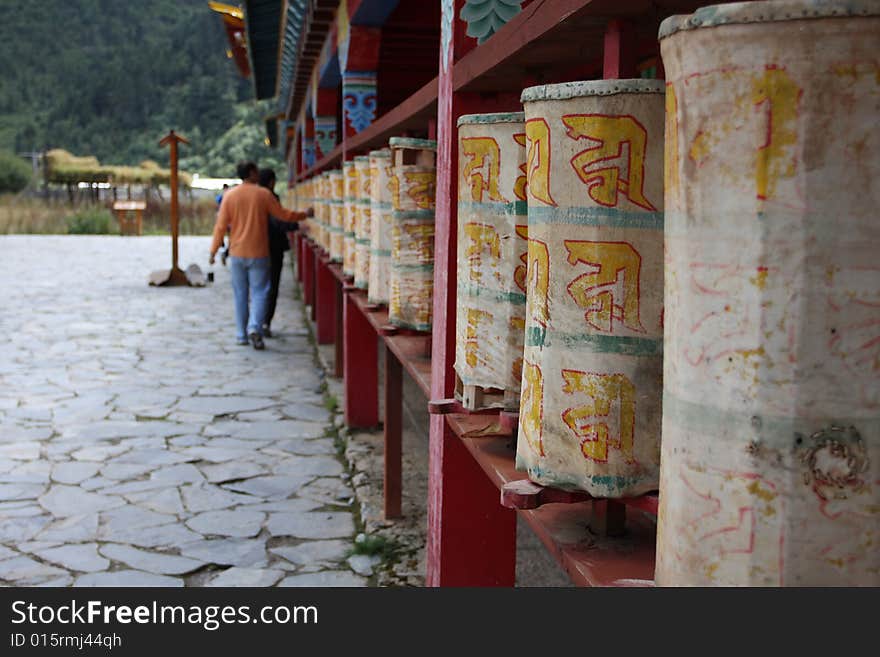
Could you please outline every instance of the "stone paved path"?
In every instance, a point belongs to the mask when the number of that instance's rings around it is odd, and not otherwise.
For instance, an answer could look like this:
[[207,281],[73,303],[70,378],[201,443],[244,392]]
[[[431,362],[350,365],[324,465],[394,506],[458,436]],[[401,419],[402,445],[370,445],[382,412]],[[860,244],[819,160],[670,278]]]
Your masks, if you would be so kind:
[[[355,533],[352,491],[327,431],[331,421],[320,394],[321,381],[298,301],[292,300],[290,268],[286,266],[274,329],[281,334],[262,352],[235,345],[228,271],[216,265],[216,283],[204,289],[147,287],[147,275],[170,262],[170,240],[158,237],[0,236],[0,575],[1,583],[31,586],[257,586],[364,585],[368,581],[351,571],[346,557]],[[207,270],[208,237],[181,239],[181,266],[196,262]]]

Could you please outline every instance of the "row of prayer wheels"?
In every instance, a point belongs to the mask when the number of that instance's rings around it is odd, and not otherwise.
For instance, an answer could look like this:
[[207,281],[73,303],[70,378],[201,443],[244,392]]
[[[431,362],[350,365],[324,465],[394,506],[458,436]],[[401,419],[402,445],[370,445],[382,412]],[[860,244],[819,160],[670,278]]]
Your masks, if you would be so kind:
[[[523,113],[469,115],[459,119],[456,393],[467,407],[495,406],[520,412],[517,464],[536,483],[618,499],[659,489],[656,581],[663,585],[880,585],[880,263],[880,182],[880,63],[880,4],[875,0],[785,0],[718,5],[666,20],[659,29],[666,80],[600,80],[528,88],[522,93]],[[371,302],[389,304],[392,322],[429,331],[433,272],[434,142],[399,139],[344,168],[348,175],[370,178],[346,195],[342,172],[329,172],[294,190],[299,207],[315,204],[319,243],[366,287]],[[356,254],[369,240],[368,264]]]
[[343,274],[352,279],[356,287],[367,290],[369,303],[389,305],[389,322],[397,326],[418,331],[431,331],[433,279],[434,215],[436,176],[436,141],[400,137],[390,139],[388,148],[374,151],[345,162],[342,169],[329,171],[297,185],[292,190],[292,205],[297,209],[314,208],[314,229],[311,233],[317,244],[329,254],[330,262],[342,264]]
[[498,406],[520,409],[516,465],[538,483],[614,499],[660,490],[656,581],[666,585],[880,585],[880,287],[880,134],[876,129],[880,108],[880,3],[786,0],[716,6],[664,21],[659,34],[666,80],[601,80],[527,88],[522,94],[524,113],[463,116],[459,121],[458,239],[456,372],[463,401],[473,402],[475,391],[501,391]]

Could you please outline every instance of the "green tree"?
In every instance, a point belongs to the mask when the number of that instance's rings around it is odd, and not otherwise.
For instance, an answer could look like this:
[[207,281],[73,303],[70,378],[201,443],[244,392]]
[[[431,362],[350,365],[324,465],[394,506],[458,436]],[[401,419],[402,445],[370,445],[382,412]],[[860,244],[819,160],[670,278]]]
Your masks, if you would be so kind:
[[0,193],[16,193],[21,191],[27,186],[31,179],[32,175],[32,171],[31,166],[13,153],[8,151],[0,151]]

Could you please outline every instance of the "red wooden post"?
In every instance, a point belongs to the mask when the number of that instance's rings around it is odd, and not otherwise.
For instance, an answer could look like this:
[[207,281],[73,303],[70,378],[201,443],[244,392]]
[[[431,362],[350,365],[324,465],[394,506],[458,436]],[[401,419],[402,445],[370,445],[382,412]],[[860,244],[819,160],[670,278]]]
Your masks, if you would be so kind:
[[[315,253],[313,244],[307,240],[302,240],[302,267],[303,297],[304,303],[312,308],[312,312],[314,312],[315,293]],[[313,321],[315,316],[312,316]]]
[[[515,512],[500,506],[500,494],[460,441],[449,429],[443,416],[432,415],[430,423],[430,448],[426,584],[433,586],[513,586],[515,572]],[[452,397],[454,388],[456,259],[457,195],[457,120],[460,115],[472,111],[487,111],[476,101],[453,91],[452,65],[476,42],[465,37],[465,24],[451,16],[441,21],[453,31],[449,38],[441,38],[437,134],[438,140],[435,257],[431,395],[433,399]],[[455,0],[451,8],[444,2],[443,11],[460,11],[464,0]]]
[[342,378],[344,373],[344,329],[343,325],[344,321],[343,315],[344,309],[344,297],[341,280],[334,275],[334,316],[335,326],[334,339],[335,345],[334,368],[334,376],[338,378]]
[[402,469],[402,391],[403,369],[401,364],[386,344],[385,350],[384,391],[385,412],[384,423],[384,515],[387,519],[400,517],[402,489],[401,479]]
[[353,295],[362,293],[353,290],[345,292],[344,303],[344,330],[345,342],[343,354],[344,360],[344,383],[345,399],[344,418],[347,426],[355,428],[375,427],[378,423],[378,337],[372,325],[358,306]]
[[637,73],[637,58],[635,32],[631,23],[622,20],[614,19],[607,24],[604,39],[603,74],[604,79],[618,79],[635,77]]
[[336,290],[338,283],[329,266],[329,259],[325,256],[316,258],[316,296],[315,301],[317,332],[317,344],[333,344],[335,340],[336,324]]
[[296,256],[296,276],[298,281],[303,285],[304,279],[304,258],[306,239],[303,235],[297,233],[295,237],[295,242],[296,246],[295,250]]

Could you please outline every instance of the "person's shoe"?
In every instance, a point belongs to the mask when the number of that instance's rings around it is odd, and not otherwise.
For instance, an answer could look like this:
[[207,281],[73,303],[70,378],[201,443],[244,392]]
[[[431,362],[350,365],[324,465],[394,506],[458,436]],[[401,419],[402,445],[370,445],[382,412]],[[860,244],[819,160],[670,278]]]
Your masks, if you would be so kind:
[[236,344],[240,346],[247,346],[250,342],[246,339],[236,339]]
[[271,338],[274,336],[273,335],[270,329],[269,325],[265,324],[262,327],[262,331],[263,337],[267,338]]
[[263,350],[265,347],[262,336],[257,333],[250,333],[250,340],[255,350]]

